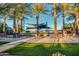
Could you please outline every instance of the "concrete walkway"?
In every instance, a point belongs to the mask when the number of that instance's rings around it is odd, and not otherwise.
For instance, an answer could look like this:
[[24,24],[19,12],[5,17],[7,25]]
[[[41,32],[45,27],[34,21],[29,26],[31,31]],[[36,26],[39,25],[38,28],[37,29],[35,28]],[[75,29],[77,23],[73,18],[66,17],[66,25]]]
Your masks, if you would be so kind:
[[0,47],[0,53],[9,49],[16,46],[16,45],[20,44],[24,42],[31,43],[79,43],[79,37],[65,37],[67,38],[61,37],[63,38],[59,37],[61,38],[51,37],[47,37],[36,39],[38,38],[32,37],[30,38],[25,38],[21,40],[16,41],[2,45]]
[[34,39],[36,37],[32,37],[30,38],[24,39],[13,42],[1,45],[0,48],[0,53],[9,49],[16,46],[17,45],[27,41],[30,40]]
[[79,43],[79,37],[58,37],[60,38],[52,37],[47,37],[43,38],[39,40],[36,40],[35,42],[35,38],[33,42],[33,40],[28,41],[26,42],[33,43]]
[[14,38],[10,38],[6,37],[8,38],[2,37],[0,37],[0,41],[8,42],[12,42],[24,39],[27,39],[31,37],[27,36],[24,36],[26,37],[20,37]]

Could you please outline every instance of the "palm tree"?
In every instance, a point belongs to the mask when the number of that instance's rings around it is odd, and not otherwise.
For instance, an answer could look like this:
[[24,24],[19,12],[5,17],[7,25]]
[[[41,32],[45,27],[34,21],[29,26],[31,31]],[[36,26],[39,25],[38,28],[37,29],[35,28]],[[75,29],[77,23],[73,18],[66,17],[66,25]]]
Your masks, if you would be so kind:
[[[18,25],[18,20],[20,20],[21,22],[21,27],[22,29],[22,20],[23,20],[25,15],[28,14],[29,14],[30,9],[28,8],[29,7],[24,4],[11,4],[11,12],[13,13],[11,13],[14,20],[14,24],[13,22],[14,26],[14,33],[19,33],[17,32],[19,32]],[[14,38],[15,37],[18,35],[16,34],[15,34]],[[17,23],[17,24],[16,25],[16,23]]]
[[8,4],[2,3],[4,4],[0,4],[0,14],[3,18],[4,19],[3,22],[4,22],[3,27],[3,31],[5,35],[6,32],[6,21],[9,15],[9,13],[10,9],[8,8],[10,8],[9,5],[10,4]]
[[50,11],[51,14],[49,14],[53,16],[51,17],[54,17],[54,33],[57,34],[57,19],[61,14],[61,9],[59,8],[59,4],[54,4],[56,3],[52,4],[50,5],[52,5],[52,9]]
[[5,23],[1,22],[0,23],[0,33],[4,32],[3,31],[3,24]]
[[79,16],[78,12],[79,13],[78,9],[79,11],[79,6],[73,5],[73,8],[70,9],[69,13],[73,14],[75,17],[75,34],[78,34],[78,21],[79,17],[78,14]]
[[43,4],[37,3],[38,4],[33,4],[32,8],[33,7],[32,9],[33,13],[36,17],[37,21],[37,36],[39,36],[39,27],[38,29],[39,22],[39,18],[42,13],[46,13],[48,10]]
[[59,5],[59,6],[62,11],[62,16],[63,28],[63,35],[64,37],[65,25],[65,20],[66,12],[67,12],[70,5],[71,4],[66,3],[62,3],[60,4]]
[[20,32],[22,32],[22,27],[23,29],[22,24],[23,26],[23,20],[28,18],[26,16],[31,14],[32,12],[31,13],[31,8],[29,8],[28,4],[21,4],[23,5],[20,4],[18,8],[19,8],[18,11],[19,9],[18,13],[18,17],[17,18],[19,19],[20,23],[20,30],[21,28]]
[[57,33],[57,13],[55,12],[57,12],[56,8],[56,4],[53,4],[54,8],[54,30],[56,35]]
[[71,27],[69,28],[72,29],[72,32],[76,31],[75,30],[75,24],[71,21],[75,20],[75,15],[70,13],[69,13],[67,18],[65,19],[69,22],[70,22]]

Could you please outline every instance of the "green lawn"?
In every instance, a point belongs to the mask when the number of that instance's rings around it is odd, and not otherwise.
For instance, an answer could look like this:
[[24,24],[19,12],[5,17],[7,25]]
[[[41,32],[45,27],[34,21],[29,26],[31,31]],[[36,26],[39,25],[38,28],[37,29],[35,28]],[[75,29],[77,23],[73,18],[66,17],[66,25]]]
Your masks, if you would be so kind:
[[7,43],[7,42],[0,41],[0,45]]
[[36,44],[32,43],[34,44],[30,43],[25,43],[21,44],[16,46],[17,47],[12,48],[7,51],[4,51],[10,53],[12,55],[26,56],[46,56],[59,55],[57,54],[61,55],[72,56],[79,56],[79,43],[74,43],[70,44],[69,42],[69,44],[65,44],[61,43],[60,45],[60,43],[56,44],[57,43],[53,44]]

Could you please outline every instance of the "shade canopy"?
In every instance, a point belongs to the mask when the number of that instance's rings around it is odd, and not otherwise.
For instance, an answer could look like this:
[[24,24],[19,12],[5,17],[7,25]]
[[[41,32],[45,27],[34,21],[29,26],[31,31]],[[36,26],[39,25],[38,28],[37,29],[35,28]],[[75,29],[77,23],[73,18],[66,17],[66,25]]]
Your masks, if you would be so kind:
[[47,23],[42,23],[37,26],[37,24],[28,24],[34,27],[27,27],[27,29],[37,29],[35,28],[44,29],[49,29],[51,28],[47,26]]

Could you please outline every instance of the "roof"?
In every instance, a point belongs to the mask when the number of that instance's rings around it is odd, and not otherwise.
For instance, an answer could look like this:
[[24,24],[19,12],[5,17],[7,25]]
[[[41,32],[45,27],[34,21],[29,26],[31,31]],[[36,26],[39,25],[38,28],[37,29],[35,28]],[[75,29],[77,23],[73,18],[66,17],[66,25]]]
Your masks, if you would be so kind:
[[51,28],[46,25],[48,24],[42,23],[37,26],[36,24],[29,24],[35,27],[27,27],[27,29],[37,29],[35,28],[44,29],[49,29]]

